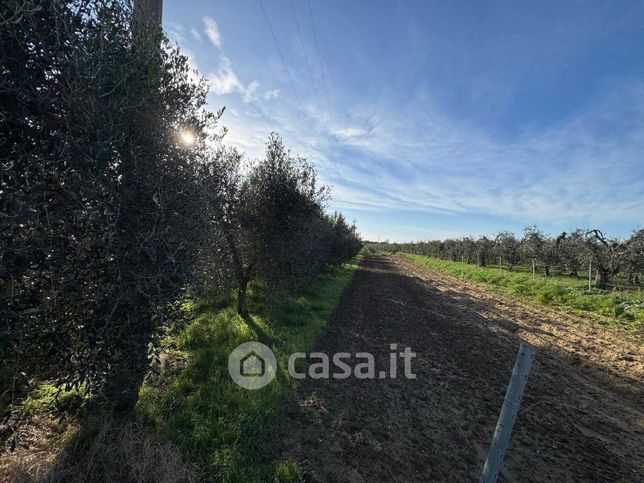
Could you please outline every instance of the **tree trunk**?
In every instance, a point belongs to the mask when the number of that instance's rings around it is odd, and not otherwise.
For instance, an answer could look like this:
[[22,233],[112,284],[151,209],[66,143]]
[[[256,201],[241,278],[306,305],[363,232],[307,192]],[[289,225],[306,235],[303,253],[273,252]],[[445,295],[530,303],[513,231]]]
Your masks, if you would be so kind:
[[134,22],[139,23],[143,26],[148,28],[153,27],[151,28],[161,27],[162,21],[163,0],[134,0]]
[[[152,322],[144,320],[151,315],[145,310],[138,312],[140,317],[130,315],[131,311],[125,306],[121,306],[115,313],[120,313],[116,320],[121,320],[129,327],[129,333],[120,333],[114,342],[115,346],[107,372],[101,388],[101,395],[114,411],[127,411],[133,409],[138,399],[139,392],[149,368],[148,353],[148,347],[153,330]],[[150,39],[156,42],[161,38],[149,34],[148,29],[161,29],[162,6],[163,0],[135,0],[134,5],[133,29],[135,37]],[[129,179],[122,184],[126,186],[130,183],[137,187],[135,171],[124,171]],[[122,221],[124,227],[131,227],[127,219]],[[160,54],[161,48],[160,43],[152,46],[157,48]],[[132,159],[128,162],[136,164]],[[136,306],[136,301],[131,302]]]
[[139,336],[140,341],[134,342],[131,339],[121,348],[120,355],[111,366],[108,373],[102,389],[102,395],[110,406],[116,411],[127,411],[133,409],[138,399],[139,391],[142,385],[148,370],[148,345],[144,337]]
[[544,275],[545,277],[549,277],[550,273],[550,269],[549,265],[545,264],[544,265]]
[[228,226],[224,223],[224,232],[231,254],[238,281],[237,300],[237,311],[239,315],[247,315],[247,288],[252,272],[252,265],[245,270],[232,233]]
[[605,269],[602,269],[598,268],[597,271],[596,280],[595,280],[597,287],[604,289],[606,289],[608,286],[610,279],[610,275],[609,270]]
[[627,283],[634,285],[638,285],[639,283],[639,275],[638,273],[634,271],[629,271],[628,274]]
[[243,316],[247,314],[247,290],[248,280],[245,278],[240,281],[239,286],[237,292],[237,310],[238,314]]

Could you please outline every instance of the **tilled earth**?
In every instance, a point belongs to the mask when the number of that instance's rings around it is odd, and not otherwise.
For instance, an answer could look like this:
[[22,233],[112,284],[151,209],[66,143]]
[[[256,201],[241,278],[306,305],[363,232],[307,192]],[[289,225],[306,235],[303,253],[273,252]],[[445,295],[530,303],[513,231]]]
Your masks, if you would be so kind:
[[370,352],[376,357],[376,371],[388,368],[391,343],[410,348],[417,354],[411,365],[416,379],[404,379],[400,362],[398,379],[304,380],[297,403],[283,415],[279,425],[279,458],[298,461],[307,481],[476,481],[482,468],[521,339],[537,346],[537,353],[501,475],[504,481],[644,481],[644,455],[643,350],[635,336],[598,327],[552,311],[540,310],[493,295],[476,286],[396,257],[366,257],[352,284],[347,289],[315,349],[330,354],[337,352]]

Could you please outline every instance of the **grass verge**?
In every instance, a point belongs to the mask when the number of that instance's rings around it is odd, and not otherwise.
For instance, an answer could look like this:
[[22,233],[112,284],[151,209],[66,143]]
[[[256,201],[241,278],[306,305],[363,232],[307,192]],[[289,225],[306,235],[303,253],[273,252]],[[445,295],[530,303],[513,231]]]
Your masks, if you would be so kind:
[[502,292],[526,301],[559,309],[569,313],[583,317],[605,325],[615,326],[631,330],[641,330],[644,325],[644,295],[641,290],[623,291],[608,291],[595,288],[589,293],[585,280],[536,277],[523,273],[505,272],[488,268],[412,254],[398,254],[411,261],[460,278],[486,285]]
[[[156,384],[143,387],[137,410],[137,419],[154,426],[158,432],[178,447],[186,458],[197,466],[207,480],[222,481],[300,481],[301,475],[296,463],[286,461],[274,461],[274,443],[271,439],[273,418],[292,397],[297,386],[286,371],[288,356],[297,351],[308,351],[326,324],[345,286],[351,281],[358,264],[354,263],[332,269],[295,297],[280,297],[261,290],[253,290],[249,299],[250,317],[243,318],[236,314],[231,304],[224,308],[215,300],[194,300],[186,302],[185,309],[193,319],[181,332],[164,340],[167,353],[180,354],[187,364],[178,373]],[[240,388],[230,378],[227,368],[228,355],[238,344],[256,339],[269,346],[277,357],[279,371],[275,380],[263,389],[252,391]]]

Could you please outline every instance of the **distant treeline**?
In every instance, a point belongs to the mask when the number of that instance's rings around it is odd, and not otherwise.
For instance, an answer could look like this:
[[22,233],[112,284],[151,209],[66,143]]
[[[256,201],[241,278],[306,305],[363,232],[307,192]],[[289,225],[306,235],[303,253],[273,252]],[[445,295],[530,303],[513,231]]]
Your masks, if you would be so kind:
[[591,268],[595,274],[595,283],[600,288],[608,288],[619,273],[626,276],[627,283],[637,285],[644,267],[644,230],[635,230],[627,240],[608,238],[598,229],[577,229],[554,236],[546,235],[535,226],[525,228],[523,238],[518,238],[510,231],[503,231],[492,237],[483,236],[479,238],[465,237],[456,239],[436,240],[411,243],[384,243],[366,242],[366,246],[385,251],[411,253],[447,260],[475,263],[479,266],[493,265],[503,263],[510,272],[519,263],[535,263],[535,268],[540,270],[544,276],[549,276],[552,267],[576,277],[580,271]]
[[224,109],[214,114],[205,109],[207,88],[204,80],[196,80],[187,60],[157,29],[133,28],[130,3],[109,0],[38,2],[7,0],[0,5],[0,142],[0,259],[0,411],[21,398],[32,385],[44,380],[84,388],[119,409],[133,406],[148,366],[149,354],[174,314],[173,308],[186,291],[218,293],[236,291],[238,312],[245,315],[247,285],[258,280],[268,289],[293,291],[330,265],[350,260],[362,246],[355,229],[339,214],[325,214],[328,188],[317,184],[315,171],[306,161],[289,153],[276,133],[269,138],[263,159],[250,162],[222,144],[224,131],[217,126]]

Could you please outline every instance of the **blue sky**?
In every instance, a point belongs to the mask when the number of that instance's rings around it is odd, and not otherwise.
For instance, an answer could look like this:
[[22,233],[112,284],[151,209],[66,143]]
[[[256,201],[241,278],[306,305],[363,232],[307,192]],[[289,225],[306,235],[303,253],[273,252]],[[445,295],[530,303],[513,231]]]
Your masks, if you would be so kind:
[[507,228],[520,234],[524,226],[536,223],[550,234],[574,227],[600,227],[613,236],[626,236],[635,228],[641,228],[644,215],[644,1],[508,1],[490,2],[466,1],[250,0],[164,0],[164,28],[210,84],[209,103],[213,110],[227,106],[222,122],[229,130],[225,143],[239,147],[250,159],[260,157],[270,130],[277,130],[290,148],[315,164],[322,181],[333,186],[330,207],[355,220],[364,238],[397,241],[488,234]]

